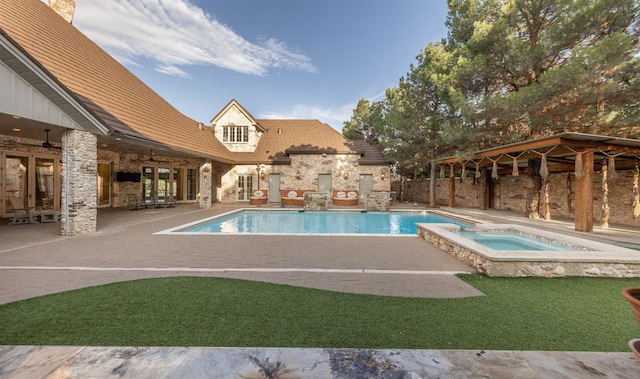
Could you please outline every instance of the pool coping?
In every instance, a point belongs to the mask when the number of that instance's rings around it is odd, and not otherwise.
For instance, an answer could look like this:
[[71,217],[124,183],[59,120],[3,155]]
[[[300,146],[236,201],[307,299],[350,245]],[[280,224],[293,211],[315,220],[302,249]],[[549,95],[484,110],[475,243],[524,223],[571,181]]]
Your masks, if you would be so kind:
[[548,240],[559,241],[563,245],[576,247],[576,249],[565,251],[495,250],[455,233],[461,228],[452,224],[418,224],[418,233],[420,237],[478,270],[492,276],[598,276],[621,277],[640,277],[640,251],[613,245],[515,224],[480,224],[475,224],[474,229],[478,231],[513,231]]

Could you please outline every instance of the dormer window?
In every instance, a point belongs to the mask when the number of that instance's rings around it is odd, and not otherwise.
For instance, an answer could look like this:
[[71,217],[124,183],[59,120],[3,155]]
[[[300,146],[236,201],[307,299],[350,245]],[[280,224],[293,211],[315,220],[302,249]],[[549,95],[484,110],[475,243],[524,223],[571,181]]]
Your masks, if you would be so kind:
[[224,126],[223,129],[223,142],[228,143],[248,143],[249,139],[249,126]]

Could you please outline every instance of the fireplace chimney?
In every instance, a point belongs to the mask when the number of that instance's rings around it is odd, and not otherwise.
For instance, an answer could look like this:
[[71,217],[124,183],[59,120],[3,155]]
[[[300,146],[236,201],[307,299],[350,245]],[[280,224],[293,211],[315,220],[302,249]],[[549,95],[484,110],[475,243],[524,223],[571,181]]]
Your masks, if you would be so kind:
[[49,6],[67,21],[67,22],[72,23],[72,21],[75,9],[75,4],[74,0],[48,0]]

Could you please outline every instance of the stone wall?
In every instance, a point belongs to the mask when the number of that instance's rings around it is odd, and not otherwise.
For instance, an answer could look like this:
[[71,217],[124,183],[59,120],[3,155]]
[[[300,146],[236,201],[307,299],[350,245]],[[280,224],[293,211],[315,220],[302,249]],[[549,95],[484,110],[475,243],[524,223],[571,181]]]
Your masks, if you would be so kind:
[[306,192],[304,195],[304,211],[323,211],[327,210],[328,194],[324,193],[320,193]]
[[[633,170],[617,170],[615,179],[609,180],[608,185],[609,190],[608,203],[610,210],[609,223],[618,224],[640,226],[640,218],[633,219],[632,206]],[[492,209],[508,210],[525,213],[527,193],[531,187],[531,181],[527,175],[517,176],[503,176],[498,180],[493,180],[493,188]],[[575,214],[575,178],[573,173],[552,173],[549,177],[549,194],[551,218],[557,216],[574,218]],[[456,207],[465,207],[478,208],[480,204],[479,197],[479,187],[473,178],[469,178],[462,181],[456,177],[456,192],[455,197]],[[425,203],[429,202],[429,179],[406,181],[404,185],[404,201]],[[594,223],[600,223],[602,208],[602,175],[598,171],[594,176],[593,184],[594,202]],[[444,179],[436,179],[436,201],[438,206],[444,206],[448,205],[449,187],[449,178]],[[401,195],[399,182],[394,182],[394,190],[398,192],[399,200]]]
[[[140,199],[143,189],[143,182],[116,182],[115,177],[117,172],[131,172],[142,173],[143,167],[167,167],[173,169],[197,169],[199,166],[199,159],[177,158],[153,154],[153,161],[150,160],[151,154],[144,154],[122,153],[107,150],[99,149],[98,154],[97,163],[112,164],[113,169],[112,174],[113,178],[112,185],[112,207],[128,207],[134,204],[129,204],[130,194]],[[186,175],[185,170],[182,175]],[[182,201],[185,199],[177,199]]]
[[62,140],[63,149],[62,154],[63,169],[62,174],[63,178],[62,193],[62,235],[71,236],[94,232],[97,224],[97,183],[96,179],[97,171],[97,137],[90,133],[74,130],[67,130],[63,133]]
[[365,209],[368,211],[373,211],[384,212],[389,211],[390,205],[390,198],[389,193],[383,192],[378,193],[374,192],[373,193],[369,193],[365,195],[364,199]]
[[[227,147],[230,151],[237,152],[254,152],[262,134],[261,132],[257,130],[256,126],[237,106],[233,105],[217,122],[214,131],[215,137]],[[223,128],[226,126],[248,126],[248,143],[227,143],[223,142]]]
[[256,165],[239,165],[232,168],[222,176],[221,182],[222,192],[221,203],[235,203],[237,199],[237,175],[251,175],[253,179],[253,190],[258,190],[258,179],[260,189],[268,189],[270,173],[277,173],[280,177],[280,190],[297,190],[318,191],[318,174],[331,174],[331,185],[333,190],[342,191],[359,191],[360,175],[373,175],[373,192],[390,192],[389,166],[379,166],[359,165],[359,155],[335,154],[329,154],[325,156],[318,154],[291,154],[291,165],[264,165],[264,178],[259,178],[256,169]]

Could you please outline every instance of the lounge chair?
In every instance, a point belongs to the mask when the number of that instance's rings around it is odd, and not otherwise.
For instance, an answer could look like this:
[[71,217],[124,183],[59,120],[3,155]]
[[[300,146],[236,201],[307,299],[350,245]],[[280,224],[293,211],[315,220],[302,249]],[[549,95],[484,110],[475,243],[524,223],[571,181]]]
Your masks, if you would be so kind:
[[14,196],[10,196],[9,198],[13,208],[14,213],[10,224],[16,224],[37,223],[35,216],[33,212],[34,208],[32,207],[25,207],[21,197]]

